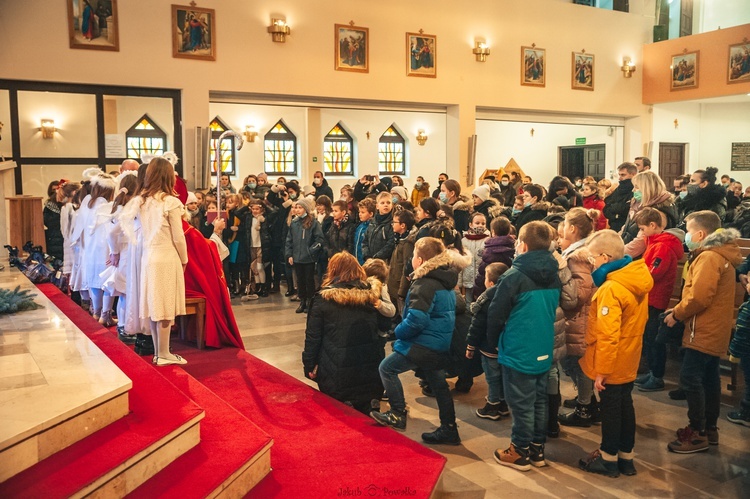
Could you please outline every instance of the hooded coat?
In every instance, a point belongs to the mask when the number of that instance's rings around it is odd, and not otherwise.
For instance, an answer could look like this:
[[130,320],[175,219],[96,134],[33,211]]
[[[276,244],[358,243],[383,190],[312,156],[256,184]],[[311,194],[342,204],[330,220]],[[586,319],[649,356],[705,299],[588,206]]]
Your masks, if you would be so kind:
[[518,235],[522,226],[531,221],[541,221],[546,217],[549,204],[545,202],[539,202],[530,206],[526,206],[517,216],[513,224]]
[[599,218],[597,219],[596,226],[595,230],[602,230],[607,228],[608,221],[603,212],[605,205],[605,201],[599,198],[598,194],[594,194],[582,198],[583,202],[583,208],[587,209],[596,209],[599,213]]
[[689,193],[680,203],[680,208],[684,217],[696,211],[707,210],[714,211],[723,222],[726,215],[727,208],[726,191],[722,186],[715,184],[709,184],[704,188],[700,188],[694,193]]
[[620,182],[615,190],[604,200],[605,204],[603,211],[604,216],[607,218],[610,228],[618,233],[621,230],[628,216],[630,209],[630,202],[633,197],[633,190],[632,179],[628,179]]
[[393,301],[394,295],[396,299],[405,297],[409,287],[409,281],[404,273],[406,262],[411,260],[413,254],[417,231],[417,227],[412,227],[409,233],[395,238],[395,246],[389,264],[389,270],[387,284],[389,293],[393,303],[398,303],[398,301]]
[[537,250],[518,255],[515,259],[512,266],[502,277],[496,285],[496,291],[488,310],[487,321],[488,327],[487,334],[489,344],[498,344],[498,363],[527,375],[538,375],[547,372],[552,366],[555,331],[554,326],[557,308],[560,298],[561,284],[558,276],[559,264],[548,250]]
[[285,249],[285,256],[287,260],[292,257],[294,263],[304,264],[308,264],[317,262],[320,253],[324,248],[325,242],[325,238],[319,223],[313,217],[311,227],[305,227],[304,223],[306,218],[312,216],[309,214],[302,218],[296,216],[292,221],[287,234]]
[[683,347],[693,349],[714,356],[720,357],[726,354],[734,321],[735,269],[742,264],[742,256],[736,241],[740,234],[734,229],[727,229],[715,232],[707,237],[702,243],[697,255],[689,266],[680,302],[673,309],[674,318],[685,322],[685,333],[683,337]]
[[328,258],[330,258],[337,253],[344,251],[354,254],[354,235],[356,228],[355,223],[351,221],[347,213],[340,222],[332,221],[326,233],[327,250]]
[[411,202],[414,207],[417,207],[420,201],[423,199],[430,197],[430,186],[428,182],[423,182],[421,188],[417,188],[416,183],[410,197]]
[[565,308],[566,321],[565,338],[567,356],[582,357],[586,349],[586,343],[585,339],[591,299],[596,289],[591,274],[594,268],[589,261],[589,251],[584,247],[573,252],[567,257],[567,261],[576,290],[576,304],[571,308]]
[[323,178],[320,185],[315,187],[315,200],[322,195],[327,195],[332,201],[336,200],[334,198],[333,192],[326,179]]
[[654,286],[649,294],[649,305],[660,310],[664,310],[668,308],[671,297],[677,277],[677,269],[679,260],[684,256],[683,242],[685,235],[681,229],[670,229],[646,239],[647,248],[642,256],[654,280]]
[[571,270],[568,265],[568,261],[555,251],[553,255],[558,264],[558,276],[561,286],[559,303],[556,309],[554,327],[554,335],[553,362],[557,362],[567,355],[566,333],[566,318],[565,311],[574,309],[577,305],[578,301],[577,290],[577,282],[573,279]]
[[453,266],[453,259],[447,251],[424,262],[412,275],[412,282],[406,297],[402,321],[395,329],[396,340],[393,345],[393,351],[407,356],[413,344],[418,344],[433,351],[447,353],[450,349],[455,322],[456,296],[454,289],[458,281],[458,273]]
[[653,286],[653,280],[643,259],[633,262],[630,256],[607,263],[594,272],[595,284],[597,276],[607,276],[593,296],[589,312],[588,327],[586,333],[586,352],[578,362],[587,378],[594,379],[599,375],[606,377],[606,384],[618,385],[629,383],[635,380],[640,362],[644,329],[648,318],[648,294]]
[[504,236],[499,236],[486,239],[480,262],[478,266],[477,273],[474,283],[473,292],[474,299],[477,299],[481,293],[485,291],[485,272],[487,265],[498,262],[505,264],[509,269],[512,265],[515,254],[515,244],[516,240],[513,236],[508,235]]
[[451,205],[453,209],[453,216],[455,229],[462,233],[469,229],[469,224],[470,212],[472,207],[468,197],[460,195],[456,201]]
[[370,400],[380,398],[383,390],[378,368],[384,357],[384,348],[378,335],[379,327],[387,329],[390,321],[377,312],[373,305],[380,298],[382,285],[372,277],[367,282],[357,281],[337,283],[323,289],[313,297],[308,315],[302,360],[306,377],[318,365],[316,378],[320,391],[338,400],[351,402],[355,408],[368,407]]
[[481,234],[466,233],[462,240],[462,245],[464,249],[471,257],[471,261],[467,267],[462,271],[460,283],[464,288],[473,288],[475,280],[478,274],[478,269],[481,262],[485,244],[489,237],[489,233],[485,232]]
[[487,226],[489,227],[491,221],[498,216],[502,215],[503,211],[503,205],[497,200],[493,198],[489,198],[489,199],[483,202],[478,206],[474,206],[474,211],[481,213],[485,216]]
[[365,260],[372,258],[377,258],[385,261],[389,261],[395,246],[395,239],[392,225],[393,215],[392,211],[386,215],[376,214],[368,226],[362,242],[362,253]]

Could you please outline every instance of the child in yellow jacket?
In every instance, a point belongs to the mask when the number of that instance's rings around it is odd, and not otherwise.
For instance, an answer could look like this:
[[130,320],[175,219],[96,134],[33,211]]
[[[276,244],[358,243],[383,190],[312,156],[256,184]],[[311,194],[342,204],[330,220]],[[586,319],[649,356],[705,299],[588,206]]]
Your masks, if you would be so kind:
[[601,402],[602,438],[601,447],[579,462],[579,466],[586,471],[613,477],[637,474],[633,462],[636,423],[632,392],[640,360],[644,327],[648,317],[648,293],[653,286],[653,280],[643,260],[633,261],[631,257],[624,254],[624,245],[620,236],[612,230],[603,230],[595,233],[588,239],[589,260],[596,270],[592,273],[593,282],[598,288],[592,298],[586,335],[586,350],[579,363],[584,374],[594,380],[594,388],[599,391]]

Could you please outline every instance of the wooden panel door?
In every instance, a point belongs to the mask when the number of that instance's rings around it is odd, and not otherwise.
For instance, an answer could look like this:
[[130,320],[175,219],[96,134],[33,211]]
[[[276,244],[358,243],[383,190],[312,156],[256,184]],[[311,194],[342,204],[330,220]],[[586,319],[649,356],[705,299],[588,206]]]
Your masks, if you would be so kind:
[[604,144],[587,146],[584,149],[584,176],[593,176],[597,181],[605,177],[606,171],[605,152],[606,148]]
[[559,147],[559,175],[569,178],[571,181],[576,177],[582,177],[584,170],[584,147]]
[[676,178],[685,173],[685,143],[659,143],[659,173],[668,190],[673,190],[673,183]]

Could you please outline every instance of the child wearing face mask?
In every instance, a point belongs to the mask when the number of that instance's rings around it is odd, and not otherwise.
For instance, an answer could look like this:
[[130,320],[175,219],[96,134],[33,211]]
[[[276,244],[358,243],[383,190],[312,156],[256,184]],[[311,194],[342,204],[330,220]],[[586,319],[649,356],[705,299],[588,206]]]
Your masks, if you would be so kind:
[[422,176],[418,176],[415,183],[414,188],[411,193],[411,202],[414,207],[418,206],[421,200],[431,196],[430,185],[426,182]]
[[464,249],[471,257],[471,263],[462,271],[461,275],[460,284],[464,290],[464,294],[467,305],[473,302],[474,293],[473,288],[478,273],[478,269],[481,262],[486,240],[491,235],[487,230],[486,217],[481,213],[476,212],[470,217],[469,228],[462,239],[462,244]]
[[508,174],[502,175],[499,187],[503,200],[503,206],[508,207],[513,206],[517,193],[513,186],[510,182],[510,178]]
[[686,228],[685,245],[692,251],[680,302],[672,310],[668,310],[664,322],[669,326],[674,326],[677,321],[684,321],[685,327],[682,343],[685,353],[680,373],[680,387],[685,393],[687,400],[689,425],[677,431],[677,439],[667,445],[670,451],[681,454],[707,451],[710,445],[719,445],[719,437],[717,425],[720,409],[721,385],[719,370],[719,359],[727,353],[733,323],[733,310],[736,274],[735,269],[742,264],[742,256],[736,241],[740,234],[734,229],[721,230],[721,221],[717,213],[707,210],[692,213],[686,217]]
[[643,332],[648,316],[648,293],[653,286],[653,280],[643,259],[635,261],[625,253],[624,243],[619,235],[611,230],[603,230],[594,233],[587,241],[588,257],[595,270],[592,274],[593,281],[598,288],[592,298],[586,332],[586,350],[579,364],[584,374],[594,381],[594,388],[599,391],[601,401],[602,439],[599,448],[579,461],[579,467],[585,471],[615,478],[622,474],[629,476],[637,474],[633,462],[636,427],[635,412],[632,399],[632,391],[640,360]]

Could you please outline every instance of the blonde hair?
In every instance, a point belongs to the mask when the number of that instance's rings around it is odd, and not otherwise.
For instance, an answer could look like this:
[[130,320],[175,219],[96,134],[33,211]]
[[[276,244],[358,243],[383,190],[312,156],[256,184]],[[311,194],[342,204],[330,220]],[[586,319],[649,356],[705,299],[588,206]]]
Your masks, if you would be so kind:
[[441,254],[446,251],[445,245],[443,243],[440,239],[433,237],[423,237],[416,242],[414,249],[414,254],[426,261],[431,259]]
[[664,192],[666,192],[666,186],[660,177],[652,171],[645,171],[637,174],[632,181],[633,185],[641,191],[642,195],[642,206],[648,206],[652,204],[653,200]]
[[382,199],[387,199],[391,200],[392,198],[392,194],[389,192],[388,192],[382,191],[384,192],[380,192],[377,197],[376,200],[378,202]]
[[616,232],[610,229],[606,229],[596,232],[587,239],[586,245],[592,254],[591,248],[595,248],[608,255],[614,260],[618,260],[624,258],[624,244],[620,235]]
[[574,207],[564,216],[568,224],[576,228],[582,239],[585,239],[595,230],[596,222],[601,214],[596,209],[587,209],[580,207]]
[[374,276],[376,278],[382,283],[384,283],[387,281],[389,270],[387,265],[384,260],[375,258],[366,261],[363,266],[365,272],[368,277]]

